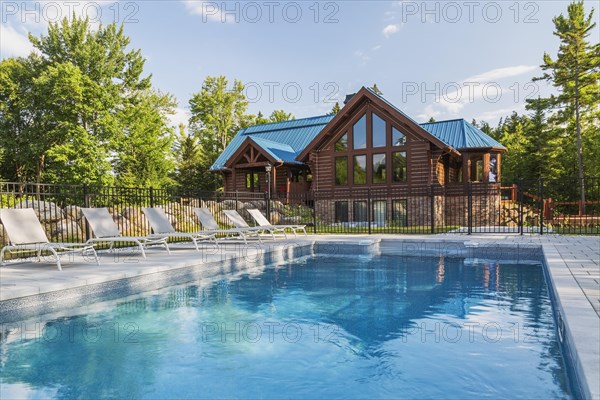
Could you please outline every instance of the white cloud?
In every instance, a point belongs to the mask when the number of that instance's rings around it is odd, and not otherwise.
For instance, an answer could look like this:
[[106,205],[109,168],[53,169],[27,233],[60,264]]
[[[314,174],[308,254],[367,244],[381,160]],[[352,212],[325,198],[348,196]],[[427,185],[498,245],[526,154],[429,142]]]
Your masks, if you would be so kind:
[[360,50],[356,50],[354,53],[354,55],[362,61],[365,62],[370,60],[372,58],[366,54],[362,51]]
[[372,50],[373,51],[377,51],[381,49],[382,45],[377,45],[373,47]]
[[389,24],[382,30],[382,34],[387,38],[388,38],[392,35],[398,32],[400,27],[399,26],[398,24]]
[[[508,85],[501,85],[498,81],[522,75],[532,72],[539,67],[535,66],[520,65],[516,66],[498,68],[475,75],[458,82],[450,82],[445,84],[440,84],[439,101],[435,104],[442,108],[446,113],[453,117],[459,116],[462,111],[467,104],[474,103],[483,98],[487,103],[493,103],[497,96],[508,96],[509,93],[513,93],[510,88],[516,82],[509,82]],[[494,118],[494,115],[490,115],[489,118]],[[501,109],[497,112],[503,112]]]
[[185,109],[180,108],[176,108],[174,114],[168,116],[172,126],[177,128],[182,123],[187,126],[191,115],[189,111]]
[[517,105],[513,108],[506,108],[484,112],[474,118],[479,121],[485,121],[493,125],[495,123],[502,117],[508,116],[514,111],[520,114],[525,111],[524,105]]
[[30,52],[34,49],[27,36],[27,32],[19,32],[9,24],[0,25],[0,58],[15,57],[24,57],[30,54]]
[[437,118],[440,114],[441,116],[441,112],[437,110],[432,106],[434,105],[427,105],[424,110],[423,113],[417,115],[416,117],[418,121],[422,121],[424,122],[428,121],[431,117]]
[[227,19],[218,5],[219,3],[211,1],[206,1],[184,0],[183,2],[187,10],[193,15],[198,15],[202,17],[203,22],[209,21],[220,22],[227,22]]
[[499,80],[532,72],[533,71],[538,68],[538,66],[524,65],[517,66],[507,67],[494,69],[471,77],[464,80],[466,82],[490,82],[495,80]]

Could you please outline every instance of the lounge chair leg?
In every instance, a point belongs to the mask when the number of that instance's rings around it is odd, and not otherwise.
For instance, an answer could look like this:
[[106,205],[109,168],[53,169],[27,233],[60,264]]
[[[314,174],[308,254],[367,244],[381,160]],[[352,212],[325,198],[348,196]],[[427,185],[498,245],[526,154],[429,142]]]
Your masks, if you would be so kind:
[[[41,262],[41,256],[42,248],[41,245],[37,252],[37,262]],[[54,250],[52,249],[51,249],[52,251]]]
[[166,249],[168,254],[171,255],[171,252],[169,247],[168,244],[167,240],[165,240],[164,243],[164,245]]
[[192,240],[194,244],[197,251],[200,251],[198,245],[197,240],[196,238],[192,238]]
[[3,265],[4,265],[4,256],[5,252],[9,249],[10,246],[4,246],[0,252],[0,266]]
[[146,256],[144,248],[142,243],[138,241],[138,245],[141,252],[143,258],[146,259]]
[[[50,247],[49,249],[53,254],[56,259],[56,263],[59,271],[62,271],[62,268],[59,255],[58,254],[55,249],[54,249]],[[41,248],[40,251],[38,254],[41,254]],[[38,261],[40,260],[39,258]]]
[[95,249],[93,247],[91,250],[93,253],[96,263],[99,267],[100,264],[99,263],[99,258]]

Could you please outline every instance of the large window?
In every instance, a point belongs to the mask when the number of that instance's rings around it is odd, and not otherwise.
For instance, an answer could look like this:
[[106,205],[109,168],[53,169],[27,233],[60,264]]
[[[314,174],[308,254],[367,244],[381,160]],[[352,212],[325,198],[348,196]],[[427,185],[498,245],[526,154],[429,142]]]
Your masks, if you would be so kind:
[[482,182],[484,179],[484,170],[483,159],[478,159],[475,166],[476,172],[475,181],[480,182]]
[[386,147],[386,122],[374,113],[372,115],[372,147]]
[[367,165],[366,160],[366,155],[358,155],[353,157],[354,161],[353,171],[354,171],[353,181],[354,185],[362,185],[366,184],[366,173],[367,173],[366,169]]
[[246,188],[250,191],[260,191],[260,180],[259,173],[257,172],[247,172],[246,175]]
[[335,204],[335,222],[337,223],[344,222],[348,222],[348,202],[346,201],[336,201]]
[[347,151],[348,147],[348,136],[346,132],[336,143],[335,146],[335,150],[336,152]]
[[353,149],[366,149],[366,115],[364,115],[353,125]]
[[394,127],[392,127],[392,146],[402,146],[406,144],[406,136],[401,132]]
[[406,152],[392,152],[392,178],[393,182],[406,182],[407,178],[407,167]]
[[356,222],[366,222],[367,220],[367,201],[355,201],[353,204],[353,221]]
[[348,185],[348,161],[347,157],[335,157],[335,185]]
[[373,154],[373,165],[372,180],[374,184],[386,183],[386,154],[382,153],[383,154]]

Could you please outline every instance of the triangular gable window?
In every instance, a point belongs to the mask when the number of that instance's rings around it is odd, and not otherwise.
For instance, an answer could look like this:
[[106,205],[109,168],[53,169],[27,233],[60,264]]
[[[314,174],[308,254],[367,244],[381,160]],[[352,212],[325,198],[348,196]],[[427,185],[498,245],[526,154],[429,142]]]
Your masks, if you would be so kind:
[[353,149],[364,149],[367,147],[366,140],[366,115],[364,115],[353,125]]
[[394,127],[392,127],[392,145],[395,146],[402,146],[406,144],[406,136],[401,132]]
[[335,151],[338,152],[347,151],[348,149],[348,136],[346,132],[336,143],[335,146]]

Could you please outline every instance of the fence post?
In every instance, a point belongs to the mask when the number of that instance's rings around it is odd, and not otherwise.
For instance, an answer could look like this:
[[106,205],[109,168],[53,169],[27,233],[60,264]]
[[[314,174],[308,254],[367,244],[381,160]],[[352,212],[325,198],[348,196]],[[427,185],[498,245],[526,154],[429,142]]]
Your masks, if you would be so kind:
[[430,216],[431,230],[431,234],[435,234],[435,203],[434,188],[434,184],[430,184]]
[[[89,198],[88,193],[88,187],[87,183],[84,183],[83,188],[83,204],[85,208],[89,208],[90,206]],[[86,241],[90,239],[89,223],[85,223],[85,239]]]
[[270,220],[271,220],[270,203],[270,197],[268,192],[266,192],[265,191],[264,196],[266,200],[266,209],[267,219]]
[[[236,188],[235,195],[235,210],[238,211],[239,211],[238,209],[239,193],[239,192]],[[270,215],[269,218],[270,220]]]
[[472,182],[468,182],[467,187],[467,213],[468,235],[472,235]]
[[316,192],[309,192],[307,196],[312,196],[312,204],[313,230],[314,234],[317,234],[317,227],[316,208],[316,201],[317,203],[316,196],[317,198]]
[[371,235],[372,234],[372,230],[371,226],[372,218],[371,212],[372,212],[371,190],[369,187],[367,190],[367,216],[368,230],[368,234]]
[[539,210],[540,228],[540,235],[543,235],[544,225],[544,209],[545,204],[543,190],[543,180],[544,179],[540,178],[539,183],[539,188],[540,206]]
[[523,225],[523,208],[524,210],[523,203],[523,182],[519,180],[517,197],[518,205],[518,226],[519,234],[522,235],[524,230]]
[[149,188],[149,193],[150,207],[153,208],[154,206],[154,188],[152,187]]

